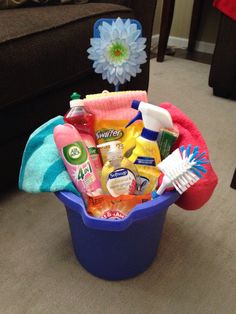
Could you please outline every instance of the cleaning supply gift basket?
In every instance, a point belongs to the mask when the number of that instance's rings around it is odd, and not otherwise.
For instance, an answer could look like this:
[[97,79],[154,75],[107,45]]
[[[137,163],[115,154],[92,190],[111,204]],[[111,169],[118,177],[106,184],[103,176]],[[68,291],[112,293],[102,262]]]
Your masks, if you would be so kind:
[[71,95],[70,108],[67,113],[50,120],[33,132],[27,142],[23,156],[19,179],[19,188],[28,192],[54,192],[56,197],[65,205],[75,254],[80,263],[91,273],[99,277],[110,280],[118,280],[132,277],[146,270],[154,260],[158,249],[168,208],[174,203],[185,210],[195,210],[203,206],[210,198],[217,183],[217,177],[210,163],[207,146],[197,127],[181,110],[169,103],[149,104],[146,91],[119,91],[119,85],[141,72],[140,65],[146,61],[145,38],[141,37],[141,24],[134,20],[99,20],[95,25],[94,31],[95,37],[91,39],[91,46],[88,50],[89,58],[94,61],[93,67],[97,73],[101,73],[104,79],[115,85],[115,92],[104,91],[98,94],[87,95],[82,99],[76,91]]
[[[54,192],[60,201],[65,205],[75,254],[81,264],[91,273],[99,277],[110,280],[118,280],[132,277],[144,271],[151,265],[157,253],[168,208],[174,203],[187,210],[194,210],[203,206],[211,196],[217,183],[217,178],[209,161],[208,149],[204,140],[194,123],[176,107],[168,103],[157,105],[149,104],[146,91],[127,91],[88,95],[84,100],[79,99],[79,106],[74,106],[75,93],[72,97],[72,107],[64,117],[59,116],[45,123],[30,136],[24,152],[19,181],[19,187],[28,192]],[[68,117],[73,108],[77,108],[72,120],[68,122]],[[72,125],[75,114],[82,125]],[[93,123],[88,123],[87,112],[94,117]],[[101,155],[96,147],[100,145]],[[136,119],[143,117],[141,121]],[[34,166],[40,163],[40,167]]]

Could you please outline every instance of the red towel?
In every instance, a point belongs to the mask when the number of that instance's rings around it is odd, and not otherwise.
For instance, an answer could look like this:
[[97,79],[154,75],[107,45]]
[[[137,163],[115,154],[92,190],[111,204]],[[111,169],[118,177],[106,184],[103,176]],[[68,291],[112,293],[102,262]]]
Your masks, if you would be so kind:
[[236,0],[214,0],[213,5],[215,7],[223,13],[231,18],[236,21]]
[[[205,166],[207,173],[198,181],[182,195],[176,203],[180,207],[187,210],[194,210],[198,209],[204,205],[210,198],[218,182],[218,178],[212,167],[210,163]],[[195,124],[179,109],[173,105],[169,103],[163,103],[159,106],[169,111],[172,117],[173,123],[178,127],[180,135],[173,149],[175,149],[183,145],[187,147],[188,144],[192,144],[194,146],[199,146],[199,151],[201,152],[205,151],[206,153],[205,157],[209,160],[209,155],[207,146],[200,132]]]

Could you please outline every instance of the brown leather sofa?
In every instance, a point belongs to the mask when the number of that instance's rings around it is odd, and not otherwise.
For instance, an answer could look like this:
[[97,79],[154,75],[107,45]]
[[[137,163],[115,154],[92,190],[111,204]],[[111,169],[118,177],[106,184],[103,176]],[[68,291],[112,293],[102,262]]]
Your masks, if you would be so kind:
[[[153,22],[156,4],[156,0],[105,0],[101,1],[89,1],[85,4],[74,4],[0,10],[0,138],[0,170],[1,174],[0,187],[0,192],[17,183],[22,154],[29,135],[39,126],[53,117],[64,114],[68,108],[69,95],[76,90],[83,96],[89,93],[96,93],[104,89],[113,90],[112,86],[102,80],[101,76],[94,73],[91,62],[88,58],[87,50],[90,45],[89,40],[93,33],[93,26],[96,20],[103,17],[137,18],[143,25],[143,36],[148,37],[147,46],[147,52],[149,56]],[[142,73],[121,89],[138,89],[147,90],[149,78],[149,61],[142,66]]]

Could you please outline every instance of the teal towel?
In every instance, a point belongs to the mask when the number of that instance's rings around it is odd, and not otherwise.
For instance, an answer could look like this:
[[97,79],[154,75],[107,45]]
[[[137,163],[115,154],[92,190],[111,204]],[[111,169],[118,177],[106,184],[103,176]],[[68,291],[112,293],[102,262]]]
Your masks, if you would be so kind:
[[23,155],[19,178],[19,188],[24,191],[33,193],[46,192],[54,192],[64,190],[70,191],[78,195],[80,195],[72,182],[56,147],[53,136],[53,131],[56,125],[60,124],[64,124],[63,117],[61,116],[57,116],[44,124],[34,131],[30,136],[26,145]]

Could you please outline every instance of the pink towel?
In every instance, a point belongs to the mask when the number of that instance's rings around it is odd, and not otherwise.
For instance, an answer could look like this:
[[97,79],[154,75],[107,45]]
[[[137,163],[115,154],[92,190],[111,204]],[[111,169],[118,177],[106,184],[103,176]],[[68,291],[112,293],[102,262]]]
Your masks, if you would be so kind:
[[234,20],[236,21],[236,1],[234,0],[214,0],[213,5],[215,7],[219,10],[224,14],[228,16]]
[[125,92],[120,92],[106,93],[103,98],[100,96],[96,98],[86,99],[85,97],[84,102],[85,108],[90,112],[94,114],[97,120],[103,119],[104,120],[130,120],[137,114],[136,110],[131,108],[131,104],[134,99],[141,101],[147,102],[147,95],[146,91],[127,91]]
[[[210,198],[218,182],[218,178],[212,167],[210,163],[205,166],[207,173],[181,196],[176,203],[180,207],[187,210],[194,210],[198,209],[204,205]],[[180,135],[177,141],[176,141],[174,149],[183,145],[186,147],[188,144],[192,144],[194,146],[199,146],[199,151],[201,152],[206,151],[206,158],[210,160],[207,146],[200,132],[194,123],[180,110],[176,107],[169,103],[163,103],[159,106],[169,111],[172,117],[174,124],[178,127]]]

